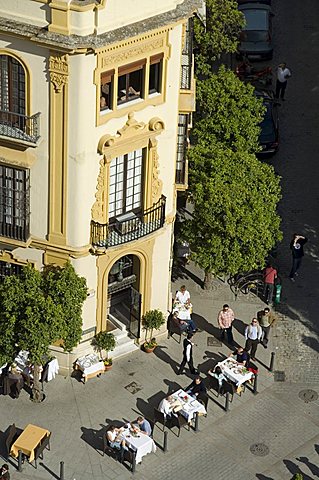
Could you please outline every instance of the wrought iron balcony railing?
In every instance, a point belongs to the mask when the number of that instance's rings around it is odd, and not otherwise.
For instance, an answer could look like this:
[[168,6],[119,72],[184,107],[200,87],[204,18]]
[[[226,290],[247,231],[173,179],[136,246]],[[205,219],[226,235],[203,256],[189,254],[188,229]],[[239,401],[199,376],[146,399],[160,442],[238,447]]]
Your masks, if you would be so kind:
[[23,115],[21,114],[3,110],[0,110],[0,137],[5,137],[22,141],[33,144],[37,143],[40,137],[40,112],[30,116]]
[[163,227],[165,220],[165,213],[166,197],[162,195],[159,201],[150,208],[142,212],[134,214],[132,213],[123,215],[117,218],[117,220],[109,224],[102,224],[91,220],[91,244],[97,248],[107,248],[120,245],[129,242],[136,240],[149,234]]

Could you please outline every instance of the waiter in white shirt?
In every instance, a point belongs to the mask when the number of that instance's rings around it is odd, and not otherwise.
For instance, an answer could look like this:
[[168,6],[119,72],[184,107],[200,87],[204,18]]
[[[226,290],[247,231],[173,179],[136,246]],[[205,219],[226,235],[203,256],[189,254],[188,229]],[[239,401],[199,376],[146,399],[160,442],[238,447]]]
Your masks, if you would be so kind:
[[278,66],[277,70],[276,91],[275,97],[278,99],[280,95],[281,100],[285,100],[284,95],[285,97],[285,92],[287,85],[287,81],[291,76],[291,71],[287,68],[286,63],[283,63]]
[[178,290],[175,297],[175,301],[176,301],[183,305],[190,305],[190,294],[185,285],[182,285],[179,291]]

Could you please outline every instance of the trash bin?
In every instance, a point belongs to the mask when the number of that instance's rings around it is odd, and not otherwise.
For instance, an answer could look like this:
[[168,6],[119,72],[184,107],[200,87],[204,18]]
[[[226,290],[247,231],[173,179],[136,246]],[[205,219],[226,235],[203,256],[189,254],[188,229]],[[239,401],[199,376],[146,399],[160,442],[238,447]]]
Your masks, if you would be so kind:
[[275,304],[279,304],[280,302],[281,297],[282,285],[279,283],[277,283],[275,291]]

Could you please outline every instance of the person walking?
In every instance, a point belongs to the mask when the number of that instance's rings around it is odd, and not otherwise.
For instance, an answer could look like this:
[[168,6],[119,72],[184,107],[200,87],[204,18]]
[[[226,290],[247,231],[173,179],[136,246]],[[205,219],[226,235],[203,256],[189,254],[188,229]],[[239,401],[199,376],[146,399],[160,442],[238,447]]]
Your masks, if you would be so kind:
[[187,362],[188,364],[191,374],[196,374],[197,372],[194,367],[193,362],[193,347],[194,343],[192,341],[193,337],[193,333],[189,333],[183,342],[183,359],[178,371],[177,375],[181,375],[182,373]]
[[8,464],[3,464],[1,468],[0,469],[0,479],[5,480],[10,480],[10,477],[9,468]]
[[277,271],[269,262],[263,272],[264,290],[263,295],[264,293],[264,298],[266,303],[272,305],[273,296],[274,290],[275,279],[277,278]]
[[262,338],[260,342],[263,346],[264,348],[268,348],[269,337],[270,333],[270,329],[274,324],[276,320],[276,315],[272,312],[271,312],[270,308],[267,307],[257,313],[257,318],[262,329],[263,333],[263,334]]
[[287,85],[287,81],[291,76],[291,71],[287,68],[286,63],[282,63],[277,67],[277,71],[276,90],[275,97],[278,99],[280,95],[281,100],[285,100],[284,95],[285,97],[285,92]]
[[252,360],[255,360],[256,353],[258,344],[261,339],[262,335],[262,329],[259,324],[257,318],[253,318],[251,323],[246,327],[245,332],[245,336],[246,340],[245,349],[249,354],[250,349],[251,351],[250,355]]
[[234,344],[232,332],[232,323],[235,318],[234,312],[233,311],[229,306],[228,304],[224,304],[222,310],[219,312],[218,317],[218,323],[219,327],[221,330],[221,340],[223,340],[226,332],[227,335],[227,341],[229,345],[233,346]]
[[307,237],[305,237],[301,235],[295,233],[292,239],[290,244],[290,248],[292,251],[292,266],[289,277],[290,277],[291,281],[295,282],[295,275],[298,276],[297,270],[298,271],[301,265],[302,257],[304,256],[304,252],[303,247],[308,240]]

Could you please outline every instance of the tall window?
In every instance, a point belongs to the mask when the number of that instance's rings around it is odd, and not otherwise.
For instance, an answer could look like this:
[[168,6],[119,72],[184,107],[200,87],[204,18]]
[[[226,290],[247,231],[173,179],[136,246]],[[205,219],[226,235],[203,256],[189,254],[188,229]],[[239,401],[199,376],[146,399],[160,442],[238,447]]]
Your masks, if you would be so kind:
[[150,58],[150,62],[149,85],[149,94],[156,93],[161,93],[161,89],[162,85],[161,86],[162,78],[162,65],[163,53],[159,54]]
[[113,106],[112,101],[113,103],[113,86],[114,70],[103,73],[101,76],[101,83],[100,106],[100,111],[107,110],[112,110]]
[[0,55],[0,111],[5,112],[11,112],[25,115],[25,73],[22,65],[14,58],[8,55]]
[[144,75],[145,69],[146,59],[139,61],[119,68],[118,73],[118,97],[117,101],[118,105],[122,104],[135,99],[142,98],[143,94]]
[[19,240],[26,241],[29,235],[29,199],[30,192],[29,175],[29,171],[0,165],[0,235]]
[[113,159],[110,166],[110,177],[109,200],[109,218],[111,219],[115,217],[131,211],[136,213],[142,209],[142,185],[143,159],[144,153],[142,149],[140,149],[124,155],[122,155]]
[[187,114],[179,114],[178,119],[177,147],[176,175],[176,183],[181,184],[185,183],[186,164],[187,142],[187,135],[189,119]]

